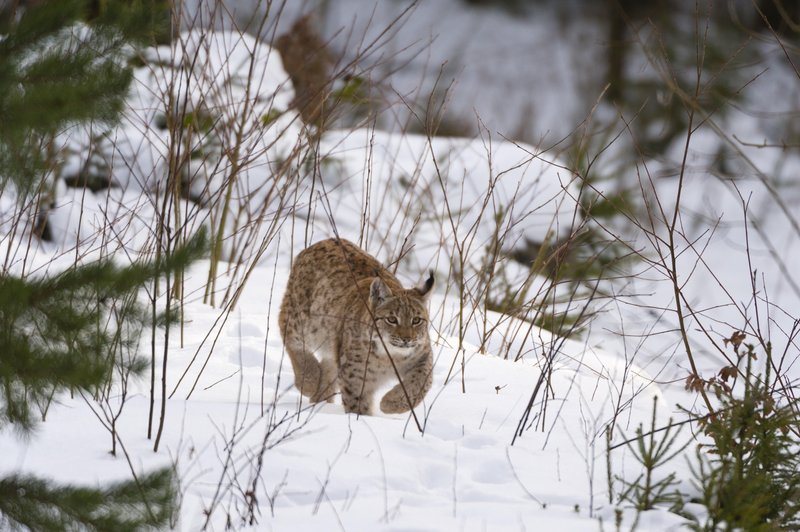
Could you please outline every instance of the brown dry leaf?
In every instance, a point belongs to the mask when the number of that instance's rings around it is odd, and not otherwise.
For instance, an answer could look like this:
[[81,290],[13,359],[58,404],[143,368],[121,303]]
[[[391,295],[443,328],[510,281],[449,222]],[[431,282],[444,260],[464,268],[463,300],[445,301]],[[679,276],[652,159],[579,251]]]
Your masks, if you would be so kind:
[[693,391],[698,393],[702,391],[706,382],[702,378],[695,374],[691,374],[686,378],[685,385],[685,389],[688,391]]
[[735,379],[738,373],[738,370],[736,366],[731,365],[722,368],[719,372],[719,377],[722,381],[726,383],[730,379]]
[[736,352],[742,343],[746,337],[746,333],[742,331],[734,331],[730,338],[722,339],[726,347],[730,343],[733,347]]

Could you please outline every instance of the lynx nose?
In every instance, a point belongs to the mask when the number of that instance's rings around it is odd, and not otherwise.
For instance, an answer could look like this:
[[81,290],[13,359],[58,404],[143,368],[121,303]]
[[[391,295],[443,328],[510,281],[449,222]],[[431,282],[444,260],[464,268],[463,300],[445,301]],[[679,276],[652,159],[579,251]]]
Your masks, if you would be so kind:
[[414,346],[415,342],[413,338],[393,337],[391,342],[398,347],[402,347],[405,348]]

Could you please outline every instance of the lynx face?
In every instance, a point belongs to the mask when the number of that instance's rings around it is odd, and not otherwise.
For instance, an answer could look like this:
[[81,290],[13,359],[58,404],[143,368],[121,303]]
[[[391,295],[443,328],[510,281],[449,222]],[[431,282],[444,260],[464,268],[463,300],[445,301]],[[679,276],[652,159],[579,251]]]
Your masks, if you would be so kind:
[[381,340],[391,352],[414,351],[419,345],[429,342],[428,335],[428,317],[426,297],[430,289],[427,282],[423,287],[409,290],[403,290],[398,294],[393,294],[387,285],[379,278],[375,278],[370,287],[370,294],[371,306],[379,336],[378,345]]
[[387,347],[393,351],[406,349],[413,350],[423,342],[428,342],[428,314],[423,301],[418,297],[399,296],[389,298],[374,310],[376,325],[380,335]]

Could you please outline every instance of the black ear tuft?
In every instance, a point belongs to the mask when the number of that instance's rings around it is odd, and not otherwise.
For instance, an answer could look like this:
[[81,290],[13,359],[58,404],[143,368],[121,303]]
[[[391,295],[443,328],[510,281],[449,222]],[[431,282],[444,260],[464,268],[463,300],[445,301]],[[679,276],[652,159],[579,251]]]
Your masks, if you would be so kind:
[[420,286],[416,287],[416,290],[420,296],[427,296],[430,292],[434,284],[434,274],[433,270],[429,270],[429,276]]

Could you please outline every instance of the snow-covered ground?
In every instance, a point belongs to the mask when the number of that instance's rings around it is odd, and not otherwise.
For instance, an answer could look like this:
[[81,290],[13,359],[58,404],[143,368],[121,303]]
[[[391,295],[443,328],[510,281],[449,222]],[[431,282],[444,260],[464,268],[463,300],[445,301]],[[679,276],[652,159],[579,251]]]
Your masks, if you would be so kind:
[[[510,143],[489,132],[476,140],[432,138],[366,129],[326,132],[317,149],[309,152],[299,120],[289,106],[293,93],[276,52],[236,33],[184,34],[185,48],[151,50],[149,67],[139,68],[123,123],[106,136],[102,167],[108,168],[115,186],[95,193],[58,184],[50,221],[54,242],[31,242],[26,224],[15,225],[18,206],[8,192],[0,197],[1,251],[13,273],[58,271],[78,258],[148,256],[161,223],[184,223],[187,234],[203,224],[224,230],[224,262],[199,261],[186,273],[182,328],[170,336],[166,375],[169,396],[164,438],[157,454],[147,437],[148,383],[132,383],[119,420],[119,437],[136,471],[174,463],[180,480],[181,508],[176,525],[179,530],[246,528],[265,530],[591,530],[638,524],[638,530],[679,530],[686,520],[661,508],[636,515],[629,502],[608,499],[641,472],[625,446],[607,452],[606,429],[613,425],[613,443],[631,437],[640,423],[649,428],[657,403],[656,426],[667,425],[676,401],[665,381],[686,376],[681,356],[635,340],[618,334],[652,326],[652,316],[614,308],[581,341],[560,339],[526,322],[486,310],[481,274],[494,244],[510,250],[527,239],[541,242],[573,231],[579,183],[563,163],[529,145]],[[306,245],[334,234],[356,241],[385,263],[395,262],[400,280],[411,286],[431,267],[438,275],[431,308],[435,361],[434,386],[416,413],[422,433],[411,416],[356,417],[344,414],[339,404],[309,405],[300,399],[278,332],[277,312],[293,256]],[[108,454],[112,438],[93,413],[103,406],[90,399],[61,396],[31,439],[19,440],[11,430],[0,433],[0,474],[24,470],[65,482],[93,484],[130,477],[128,460]],[[746,300],[748,264],[736,248],[741,210],[730,186],[692,176],[686,190],[686,209],[708,216],[708,205],[725,217],[704,257],[723,284],[744,292],[733,297]],[[199,127],[176,143],[160,125],[167,117],[168,90],[199,124],[208,115],[218,122],[213,134]],[[178,146],[195,152],[182,175],[194,201],[163,202],[170,159]],[[767,218],[758,226],[791,265],[798,262],[797,234],[779,218]],[[724,294],[701,268],[686,290],[698,308],[713,308]],[[70,149],[61,175],[83,168],[90,131],[71,131],[60,140]],[[655,309],[670,305],[663,289],[626,287]],[[761,236],[752,235],[760,272],[778,269]],[[778,295],[789,316],[800,314],[790,286]],[[719,318],[720,336],[741,325],[734,315]],[[667,470],[688,481],[687,462],[676,458]],[[702,150],[715,143],[700,138],[689,162],[704,163]],[[525,278],[525,272],[506,259],[509,278]],[[165,337],[155,338],[160,369]],[[696,262],[688,251],[682,255],[688,272]],[[764,213],[771,210],[764,195],[755,198]],[[460,294],[455,272],[464,272],[464,292]],[[664,194],[674,187],[673,179],[658,187]],[[141,352],[148,355],[149,338],[143,338]],[[215,303],[204,297],[210,287]]]
[[[597,527],[597,518],[613,523],[613,506],[607,503],[604,428],[619,408],[619,428],[630,436],[638,422],[649,423],[653,395],[660,397],[656,387],[651,386],[619,357],[570,342],[563,343],[549,386],[547,411],[542,413],[539,399],[530,422],[540,428],[528,430],[510,446],[521,416],[542,370],[541,363],[505,361],[466,342],[463,392],[457,338],[434,335],[436,363],[433,388],[417,413],[425,429],[422,435],[408,416],[357,417],[344,414],[339,404],[308,407],[292,385],[292,373],[282,352],[275,308],[288,274],[284,269],[256,268],[245,292],[227,320],[218,321],[221,312],[199,302],[208,264],[200,261],[186,277],[193,294],[186,307],[185,345],[170,350],[170,391],[184,370],[189,371],[169,402],[163,448],[155,455],[145,435],[148,401],[144,382],[130,397],[120,418],[119,435],[137,470],[175,462],[181,479],[182,504],[179,530],[197,530],[205,523],[205,510],[213,509],[210,529],[221,530],[229,517],[237,529],[247,515],[244,494],[255,482],[258,530],[514,530],[539,528],[580,531]],[[16,441],[12,433],[2,435],[2,471],[28,471],[66,482],[94,483],[128,476],[127,461],[109,456],[111,439],[83,400],[63,397],[29,443]],[[660,510],[646,515],[641,525],[663,531],[683,520]],[[451,318],[457,305],[436,296],[431,305]],[[457,368],[449,381],[444,380],[454,359]],[[540,340],[530,336],[531,347],[541,352]],[[623,406],[635,395],[633,407]]]

